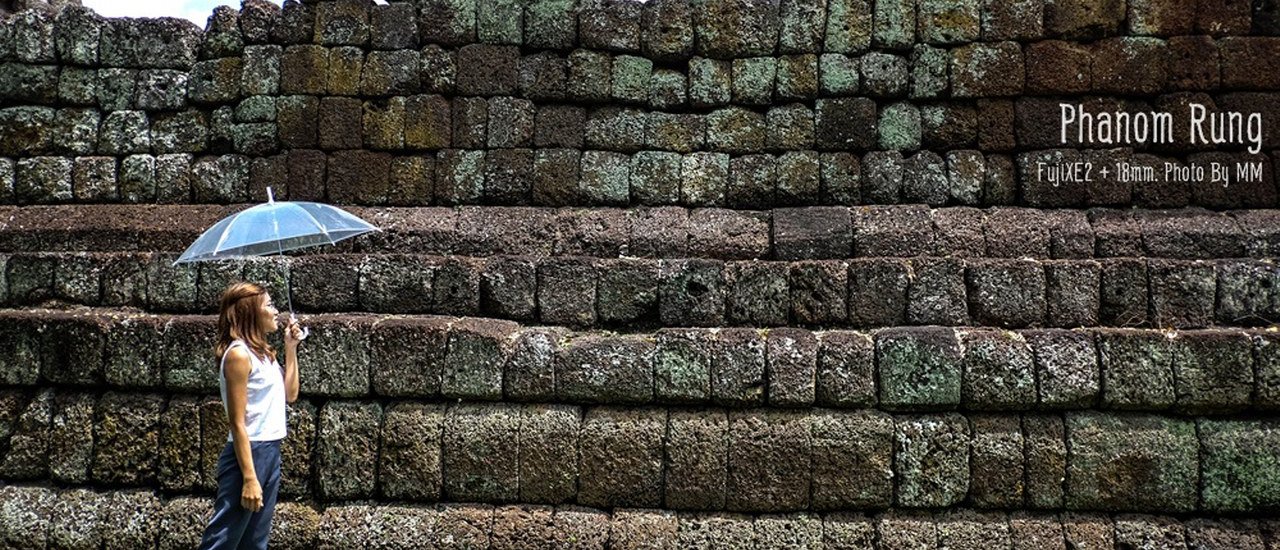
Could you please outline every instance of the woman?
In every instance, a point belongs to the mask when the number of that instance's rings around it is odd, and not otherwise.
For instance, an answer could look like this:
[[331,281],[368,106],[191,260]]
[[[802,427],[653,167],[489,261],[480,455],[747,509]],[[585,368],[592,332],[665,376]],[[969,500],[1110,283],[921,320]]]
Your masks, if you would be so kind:
[[220,298],[216,352],[221,361],[219,379],[222,399],[229,423],[228,441],[218,461],[217,470],[218,487],[213,516],[204,534],[199,548],[203,550],[249,548],[266,549],[280,481],[281,441],[286,436],[286,404],[296,400],[299,389],[297,347],[304,334],[294,319],[285,331],[285,361],[282,369],[266,337],[278,329],[278,313],[265,289],[253,283],[235,283],[226,288]]

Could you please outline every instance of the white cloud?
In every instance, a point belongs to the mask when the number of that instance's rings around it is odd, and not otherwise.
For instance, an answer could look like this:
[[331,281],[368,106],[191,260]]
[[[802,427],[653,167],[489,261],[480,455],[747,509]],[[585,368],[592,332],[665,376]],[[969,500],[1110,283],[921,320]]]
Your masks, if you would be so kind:
[[[225,5],[239,9],[240,0],[188,0],[184,1],[166,0],[82,0],[83,5],[90,8],[105,17],[178,17],[190,20],[203,29],[216,6]],[[282,0],[269,0],[277,4],[282,4]]]

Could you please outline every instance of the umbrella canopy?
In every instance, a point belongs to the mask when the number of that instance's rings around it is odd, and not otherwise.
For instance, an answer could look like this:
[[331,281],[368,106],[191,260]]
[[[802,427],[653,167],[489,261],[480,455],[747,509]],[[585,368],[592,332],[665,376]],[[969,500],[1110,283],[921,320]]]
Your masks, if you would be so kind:
[[206,230],[173,264],[230,259],[281,253],[302,248],[334,243],[372,231],[378,231],[377,227],[337,207],[313,202],[276,202],[268,188],[268,202],[247,209],[223,219]]

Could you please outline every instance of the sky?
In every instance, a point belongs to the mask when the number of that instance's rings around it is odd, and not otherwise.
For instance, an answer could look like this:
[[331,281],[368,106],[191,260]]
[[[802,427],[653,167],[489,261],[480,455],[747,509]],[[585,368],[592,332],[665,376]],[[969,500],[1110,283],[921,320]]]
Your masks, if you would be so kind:
[[[203,29],[214,8],[220,5],[227,5],[239,10],[240,0],[81,0],[84,6],[91,8],[101,15],[107,17],[162,17],[166,16],[184,18],[192,21],[199,27]],[[282,4],[283,0],[268,0],[276,4]]]

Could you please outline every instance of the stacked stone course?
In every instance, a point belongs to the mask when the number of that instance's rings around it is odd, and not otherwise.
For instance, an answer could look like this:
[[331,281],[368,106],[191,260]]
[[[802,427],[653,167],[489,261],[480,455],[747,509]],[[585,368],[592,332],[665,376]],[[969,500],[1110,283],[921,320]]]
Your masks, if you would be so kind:
[[[302,398],[291,406],[273,548],[838,548],[863,549],[1280,548],[1280,353],[1279,320],[1280,14],[1272,2],[1144,0],[412,0],[379,5],[363,0],[248,1],[214,10],[204,31],[180,19],[103,19],[87,8],[57,2],[0,14],[0,548],[193,548],[207,519],[226,427],[211,350],[216,294],[232,280],[257,280],[297,308],[313,335],[302,347]],[[173,259],[213,222],[268,195],[335,203],[382,227],[383,232],[292,256],[173,267]],[[1060,140],[1060,102],[1102,111],[1174,113],[1174,143],[1125,146]],[[1192,144],[1186,131],[1189,105],[1263,115],[1263,147]],[[1259,163],[1260,179],[1137,182],[1098,170],[1121,163],[1162,169],[1165,164]],[[1092,162],[1093,181],[1052,183],[1038,176],[1038,163]]]

